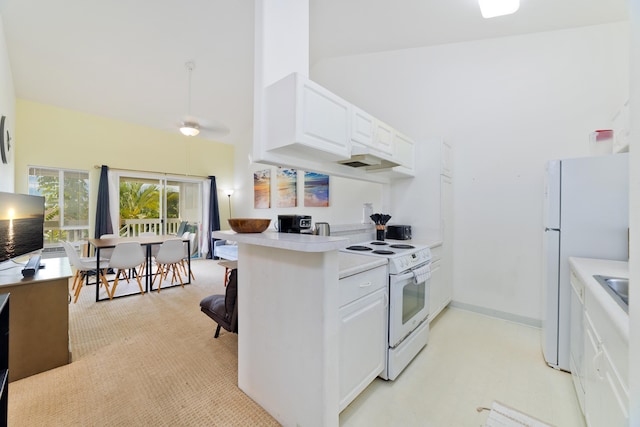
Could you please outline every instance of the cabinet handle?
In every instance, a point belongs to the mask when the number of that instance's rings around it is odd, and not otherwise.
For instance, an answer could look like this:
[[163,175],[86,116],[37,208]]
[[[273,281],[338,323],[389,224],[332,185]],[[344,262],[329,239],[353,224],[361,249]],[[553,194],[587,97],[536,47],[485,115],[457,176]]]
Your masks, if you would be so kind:
[[603,350],[600,343],[598,345],[598,351],[594,357],[593,358],[593,363],[598,379],[602,380],[605,378],[604,377],[601,372],[601,363],[603,352]]
[[359,287],[362,288],[368,287],[372,285],[372,282],[370,281],[363,284],[360,284]]

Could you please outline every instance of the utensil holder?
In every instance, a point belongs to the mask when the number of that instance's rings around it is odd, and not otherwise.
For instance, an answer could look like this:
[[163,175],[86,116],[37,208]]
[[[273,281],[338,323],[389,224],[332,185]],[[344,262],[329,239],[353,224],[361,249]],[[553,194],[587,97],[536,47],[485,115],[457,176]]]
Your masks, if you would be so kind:
[[383,226],[376,226],[376,240],[380,241],[384,241],[385,239],[385,227]]

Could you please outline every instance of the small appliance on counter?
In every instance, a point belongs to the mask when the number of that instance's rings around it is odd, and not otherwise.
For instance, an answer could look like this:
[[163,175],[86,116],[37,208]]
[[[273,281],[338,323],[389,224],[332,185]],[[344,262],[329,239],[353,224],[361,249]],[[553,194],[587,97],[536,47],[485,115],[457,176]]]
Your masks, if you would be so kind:
[[330,234],[330,227],[329,223],[325,222],[316,222],[314,227],[313,234],[316,235],[325,236],[329,236]]
[[277,227],[277,231],[283,233],[304,233],[311,234],[312,221],[311,216],[305,215],[278,215]]
[[411,240],[412,236],[411,225],[388,225],[386,229],[386,238],[393,240]]

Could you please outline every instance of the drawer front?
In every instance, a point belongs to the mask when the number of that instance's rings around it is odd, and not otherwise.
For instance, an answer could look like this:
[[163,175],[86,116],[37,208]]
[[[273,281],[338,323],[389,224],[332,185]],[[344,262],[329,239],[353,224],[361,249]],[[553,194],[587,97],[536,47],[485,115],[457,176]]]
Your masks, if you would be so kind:
[[357,299],[387,286],[388,279],[387,272],[387,266],[383,265],[339,280],[340,294],[340,307],[341,307]]
[[431,250],[432,262],[442,259],[443,251],[443,246],[441,245],[437,245],[439,246],[431,247],[430,250]]

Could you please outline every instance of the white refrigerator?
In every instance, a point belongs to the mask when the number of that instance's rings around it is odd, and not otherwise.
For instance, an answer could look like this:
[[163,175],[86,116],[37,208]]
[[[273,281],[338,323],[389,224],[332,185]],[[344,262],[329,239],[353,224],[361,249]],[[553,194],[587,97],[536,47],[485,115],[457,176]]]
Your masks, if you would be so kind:
[[552,367],[569,371],[570,329],[570,271],[568,257],[573,256],[577,257],[628,260],[628,188],[628,153],[593,157],[549,161],[546,167],[544,207],[543,304],[543,328],[542,347],[546,362]]

